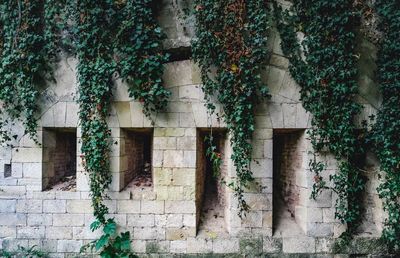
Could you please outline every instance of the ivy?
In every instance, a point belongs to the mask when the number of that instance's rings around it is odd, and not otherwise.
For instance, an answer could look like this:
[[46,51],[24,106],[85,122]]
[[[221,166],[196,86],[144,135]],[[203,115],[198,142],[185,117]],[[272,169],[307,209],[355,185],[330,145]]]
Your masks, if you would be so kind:
[[393,250],[399,252],[400,250],[400,139],[399,133],[400,129],[400,48],[399,42],[400,34],[400,2],[395,0],[377,0],[375,3],[375,8],[380,17],[380,21],[384,36],[381,43],[377,63],[377,81],[380,86],[382,94],[382,103],[372,133],[372,138],[378,158],[379,158],[381,170],[384,174],[384,179],[378,188],[379,197],[383,199],[384,210],[388,213],[388,217],[385,219],[384,228],[382,236]]
[[164,70],[164,63],[168,61],[168,55],[162,54],[162,47],[161,42],[165,38],[153,15],[153,0],[142,0],[140,1],[128,1],[122,11],[122,15],[123,19],[116,37],[116,50],[119,60],[118,67],[120,76],[129,84],[129,96],[140,101],[143,105],[145,114],[149,117],[153,113],[163,109],[167,106],[167,101],[171,93],[163,87],[161,78]]
[[46,24],[42,17],[44,11],[47,15],[47,10],[43,10],[43,3],[40,1],[16,1],[7,0],[0,2],[0,32],[1,36],[0,47],[0,99],[2,102],[1,117],[1,143],[11,140],[8,130],[6,129],[8,125],[15,125],[13,120],[17,119],[23,122],[26,132],[37,142],[36,132],[37,124],[36,117],[37,109],[37,99],[39,95],[38,88],[51,73],[51,69],[49,66],[54,60],[54,56],[48,51],[47,36],[52,33],[46,32]]
[[[277,24],[282,40],[281,46],[284,53],[290,60],[289,68],[292,76],[301,87],[301,100],[305,109],[313,114],[312,127],[309,134],[316,156],[323,154],[327,151],[333,154],[338,162],[337,173],[328,178],[333,182],[332,190],[338,194],[335,216],[343,223],[347,223],[348,227],[347,234],[351,234],[360,223],[362,210],[359,199],[365,184],[359,168],[364,152],[363,136],[365,132],[357,130],[354,120],[355,116],[360,114],[361,106],[355,102],[355,97],[358,92],[358,86],[356,81],[357,69],[357,59],[355,50],[356,42],[356,31],[359,20],[359,16],[350,0],[331,1],[327,0],[296,0],[290,10],[284,11],[275,4],[275,12],[277,20]],[[312,197],[314,198],[324,189],[328,188],[321,173],[326,166],[316,157],[310,163],[310,168],[315,173]],[[305,39],[299,40],[302,34]]]
[[[236,179],[228,184],[233,189],[238,200],[239,216],[249,209],[244,199],[244,191],[250,182],[254,180],[250,167],[252,150],[251,141],[255,127],[254,110],[255,104],[260,96],[268,96],[268,89],[261,83],[260,71],[266,64],[268,54],[266,47],[267,31],[269,27],[268,13],[269,11],[267,2],[262,0],[247,1],[241,0],[215,1],[211,0],[195,0],[196,37],[192,45],[193,57],[200,67],[203,84],[202,89],[204,91],[208,109],[211,114],[217,112],[211,96],[216,95],[223,108],[223,116],[230,134],[233,151],[231,158],[236,166]],[[218,156],[213,162],[219,163]]]
[[82,132],[82,154],[85,170],[90,174],[90,191],[96,220],[91,225],[92,231],[103,227],[103,235],[82,249],[90,248],[100,252],[101,257],[134,257],[130,247],[130,235],[128,231],[117,235],[116,230],[116,224],[114,219],[107,219],[108,208],[103,202],[107,197],[105,193],[112,180],[111,174],[109,170],[110,136],[111,134],[107,124],[107,119],[110,111],[114,74],[117,74],[128,83],[130,96],[143,103],[144,113],[148,116],[166,107],[170,93],[162,87],[163,64],[169,58],[161,52],[161,43],[163,35],[153,16],[153,1],[147,0],[141,1],[131,0],[123,2],[108,0],[96,1],[82,0],[78,2],[76,19],[77,27],[77,41],[76,48],[79,61],[78,69],[80,117]]

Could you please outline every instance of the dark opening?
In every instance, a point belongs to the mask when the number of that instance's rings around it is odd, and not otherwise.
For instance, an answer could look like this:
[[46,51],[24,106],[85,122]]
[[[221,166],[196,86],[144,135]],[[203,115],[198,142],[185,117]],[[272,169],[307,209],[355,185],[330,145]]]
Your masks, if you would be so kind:
[[274,233],[283,234],[287,233],[292,234],[302,234],[302,232],[295,220],[296,214],[296,208],[299,204],[299,187],[296,181],[297,173],[306,173],[305,168],[303,168],[303,156],[305,152],[303,142],[305,130],[282,129],[280,130],[274,130],[273,139],[273,224]]
[[186,60],[190,60],[192,55],[191,51],[191,47],[181,47],[177,48],[166,49],[165,52],[165,53],[169,55],[168,63],[169,62],[182,61]]
[[11,164],[4,164],[4,178],[11,177],[12,173],[12,169]]
[[125,186],[130,187],[152,187],[153,183],[152,176],[152,169],[153,129],[145,129],[141,130],[137,130],[125,130],[125,151],[127,166],[127,170],[124,175],[124,182]]
[[213,144],[216,148],[214,151],[220,155],[223,162],[220,167],[220,175],[215,175],[213,169],[213,165],[209,155],[206,154],[210,144],[207,138],[210,137],[210,130],[198,130],[197,137],[197,163],[196,182],[197,186],[196,197],[196,204],[200,212],[202,213],[198,214],[197,219],[199,230],[211,230],[217,232],[226,232],[225,214],[226,202],[226,186],[220,181],[226,176],[227,170],[225,147],[225,139],[226,133],[223,131],[213,129]]
[[44,183],[45,189],[50,190],[68,191],[76,189],[77,145],[77,140],[76,129],[47,129],[44,134],[43,145],[43,150],[46,156],[44,163]]

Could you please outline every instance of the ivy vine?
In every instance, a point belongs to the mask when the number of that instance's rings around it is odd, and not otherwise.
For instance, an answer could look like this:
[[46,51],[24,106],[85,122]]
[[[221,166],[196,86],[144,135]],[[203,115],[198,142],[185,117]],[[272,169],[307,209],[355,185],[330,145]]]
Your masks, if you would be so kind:
[[[145,115],[150,116],[151,112],[157,112],[165,107],[170,93],[163,88],[161,78],[163,71],[163,63],[169,58],[160,52],[163,35],[152,14],[152,0],[140,1],[131,0],[124,2],[105,0],[95,2],[88,0],[78,2],[77,25],[77,54],[79,61],[78,66],[80,117],[82,132],[82,152],[85,170],[90,174],[90,188],[95,219],[90,228],[96,230],[103,226],[103,234],[98,240],[91,242],[90,247],[100,251],[101,257],[133,257],[130,247],[130,233],[126,232],[117,235],[115,219],[106,217],[109,211],[103,200],[107,199],[106,192],[112,180],[109,170],[110,136],[110,131],[107,124],[107,118],[109,114],[112,96],[113,75],[117,73],[130,84],[129,92],[131,97],[143,103]],[[114,28],[118,28],[116,34]]]
[[122,20],[116,38],[116,53],[119,59],[118,66],[119,74],[128,84],[130,97],[140,101],[143,105],[145,114],[149,117],[154,113],[167,107],[167,101],[171,93],[163,87],[161,78],[164,70],[164,63],[168,61],[169,56],[162,52],[162,41],[165,36],[158,25],[153,13],[154,7],[154,0],[142,0],[140,1],[127,1],[121,12]]
[[12,139],[6,126],[13,125],[15,119],[22,121],[25,127],[25,132],[28,134],[37,142],[36,130],[37,126],[36,114],[38,110],[37,105],[37,101],[39,94],[39,86],[44,83],[44,79],[48,79],[51,75],[51,62],[53,64],[55,55],[51,55],[49,44],[46,39],[53,34],[47,30],[48,25],[42,17],[48,15],[49,9],[44,9],[41,1],[17,1],[5,0],[0,3],[0,33],[1,37],[0,44],[0,99],[2,103],[1,116],[0,124],[2,128],[0,134],[2,143],[7,142]]
[[400,49],[399,41],[400,37],[400,2],[395,0],[377,0],[375,3],[375,8],[380,17],[380,27],[383,28],[383,38],[380,48],[377,63],[377,81],[380,86],[382,94],[382,105],[378,113],[376,121],[372,133],[372,138],[380,164],[381,171],[384,173],[384,179],[378,188],[379,197],[383,199],[384,210],[389,214],[384,223],[385,227],[382,236],[393,250],[399,252],[400,250],[400,137],[399,133],[400,129]]
[[202,89],[205,94],[206,105],[211,115],[217,111],[211,96],[216,95],[223,108],[223,116],[230,134],[233,151],[231,158],[236,166],[236,179],[228,184],[233,190],[238,200],[239,215],[243,215],[249,208],[244,199],[244,192],[249,182],[254,180],[253,175],[250,169],[252,148],[251,141],[255,127],[254,110],[255,104],[260,96],[268,96],[268,89],[261,83],[260,71],[266,64],[268,54],[266,46],[267,32],[269,25],[268,14],[269,10],[267,1],[261,0],[248,1],[242,0],[215,1],[210,0],[195,0],[196,38],[193,42],[192,49],[194,59],[199,65],[201,69],[201,76],[203,83]]
[[[364,150],[364,132],[358,130],[354,122],[355,116],[360,114],[361,106],[355,102],[355,97],[358,92],[358,86],[356,80],[357,70],[356,31],[359,20],[359,16],[354,6],[354,1],[346,0],[331,1],[327,0],[295,0],[290,10],[284,11],[275,4],[275,11],[278,29],[282,38],[281,46],[284,53],[290,60],[289,68],[292,76],[301,87],[301,100],[305,109],[313,115],[312,122],[312,127],[309,134],[316,156],[329,152],[333,154],[338,163],[337,173],[328,178],[334,183],[332,189],[338,196],[335,215],[342,223],[347,223],[348,228],[346,233],[352,233],[361,221],[362,208],[359,200],[364,187],[365,181],[361,174],[360,168]],[[315,173],[312,197],[315,198],[324,189],[328,188],[327,184],[321,174],[326,165],[316,158],[310,161],[310,168]],[[304,39],[298,40],[302,34]]]
[[53,64],[57,59],[60,49],[77,55],[79,62],[78,66],[79,96],[78,102],[80,107],[79,115],[82,132],[82,145],[81,149],[83,164],[90,177],[90,188],[95,220],[90,227],[93,231],[102,228],[103,233],[101,237],[82,249],[91,248],[100,252],[101,257],[132,257],[129,231],[118,235],[116,221],[108,216],[109,211],[104,202],[107,197],[106,192],[112,179],[109,169],[110,133],[107,123],[111,105],[113,83],[117,74],[129,84],[130,97],[143,103],[144,112],[146,116],[165,108],[170,93],[162,87],[163,65],[169,57],[161,52],[163,35],[153,15],[154,0],[139,1],[135,0],[120,1],[106,0],[96,1],[82,0],[74,1],[56,0],[34,1],[7,1],[0,2],[0,59],[0,101],[2,102],[0,135],[3,143],[11,140],[7,124],[13,125],[13,119],[19,119],[24,123],[26,131],[36,142],[37,112],[37,99],[39,95],[39,86],[51,79]]

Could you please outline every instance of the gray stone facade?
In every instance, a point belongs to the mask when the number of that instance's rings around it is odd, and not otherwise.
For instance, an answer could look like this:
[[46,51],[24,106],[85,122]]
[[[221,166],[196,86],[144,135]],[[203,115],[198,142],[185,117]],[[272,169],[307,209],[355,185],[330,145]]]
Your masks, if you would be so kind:
[[[318,257],[334,257],[333,253],[373,254],[382,252],[376,239],[380,236],[384,214],[376,190],[379,180],[376,175],[377,163],[372,154],[367,157],[368,168],[365,174],[369,178],[365,200],[366,213],[360,232],[347,250],[334,250],[334,241],[346,227],[334,219],[335,194],[327,189],[316,201],[309,199],[314,177],[308,170],[310,145],[305,132],[310,126],[310,114],[304,110],[300,101],[299,88],[288,73],[288,60],[284,57],[280,48],[280,38],[273,27],[268,41],[272,53],[268,64],[261,76],[271,90],[272,98],[258,105],[256,113],[256,129],[253,142],[254,151],[252,169],[256,182],[245,194],[251,210],[243,220],[238,217],[236,201],[230,188],[223,189],[223,215],[224,231],[201,227],[201,203],[203,184],[199,183],[201,170],[198,141],[199,130],[210,127],[224,130],[225,124],[216,117],[208,117],[203,98],[199,69],[190,59],[165,64],[164,85],[172,94],[166,112],[154,114],[154,125],[143,115],[141,104],[130,99],[125,84],[116,79],[113,95],[112,110],[108,123],[112,134],[111,172],[113,179],[107,203],[111,213],[123,230],[129,230],[133,237],[132,248],[140,254],[152,253],[164,255],[205,254],[256,257],[266,254],[276,257],[292,254],[314,254]],[[99,236],[97,232],[91,232],[89,226],[93,220],[88,183],[88,176],[84,171],[80,154],[80,132],[76,99],[77,86],[76,71],[77,60],[72,57],[62,57],[55,74],[58,82],[46,88],[41,93],[38,135],[42,145],[37,145],[24,134],[22,126],[18,124],[12,129],[18,137],[13,143],[13,147],[1,147],[0,155],[0,248],[13,249],[18,245],[27,246],[37,245],[55,257],[69,257],[77,253],[82,245]],[[48,151],[49,132],[56,130],[61,133],[65,130],[76,130],[76,185],[68,190],[47,189],[50,173],[49,164],[55,161]],[[129,184],[129,154],[135,141],[128,139],[127,131],[145,129],[151,133],[151,186]],[[374,46],[361,38],[360,43],[362,72],[359,76],[360,92],[358,100],[364,107],[363,115],[359,121],[376,112],[380,98],[374,85],[370,65],[375,52]],[[165,0],[159,19],[168,35],[165,46],[170,48],[189,47],[193,29],[180,20],[176,7],[180,2]],[[278,132],[284,132],[297,140],[287,140],[285,167],[290,171],[284,179],[274,178],[274,146]],[[276,180],[285,181],[285,197],[280,202],[274,201],[277,194],[274,187]],[[224,158],[224,172],[227,180],[235,177],[235,170],[229,158]],[[328,165],[325,176],[335,172],[335,161],[328,155],[323,158]],[[229,139],[222,146],[225,156],[229,156],[230,151]],[[11,176],[3,176],[11,164]]]

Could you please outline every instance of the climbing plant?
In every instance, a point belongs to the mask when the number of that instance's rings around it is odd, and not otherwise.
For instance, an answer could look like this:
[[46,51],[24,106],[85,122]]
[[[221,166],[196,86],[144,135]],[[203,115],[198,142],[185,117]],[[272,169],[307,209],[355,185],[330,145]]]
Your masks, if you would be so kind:
[[15,118],[22,121],[25,127],[25,131],[36,141],[37,114],[37,101],[39,94],[39,86],[45,82],[42,80],[51,76],[51,63],[55,60],[55,56],[51,53],[47,38],[53,34],[47,30],[48,25],[43,18],[43,13],[47,16],[50,9],[44,9],[41,1],[17,1],[5,0],[0,3],[0,33],[1,37],[0,44],[0,99],[2,103],[1,116],[1,143],[11,140],[7,126],[14,123]]
[[[96,220],[91,227],[93,231],[103,226],[103,234],[100,239],[91,243],[91,247],[101,251],[100,254],[104,257],[114,256],[123,257],[133,256],[130,250],[129,231],[117,236],[115,219],[107,219],[108,209],[104,202],[106,196],[105,192],[110,184],[112,179],[109,169],[110,137],[110,131],[107,124],[112,94],[113,76],[115,72],[119,72],[120,76],[127,81],[130,86],[130,96],[143,102],[145,115],[148,115],[165,107],[169,93],[162,87],[161,76],[163,71],[162,66],[167,57],[160,52],[162,34],[153,17],[151,7],[152,1],[135,1],[117,2],[104,0],[99,2],[87,1],[80,1],[78,5],[78,15],[77,19],[78,35],[77,53],[79,61],[78,69],[79,89],[80,118],[82,130],[82,150],[85,169],[89,172],[92,201]],[[118,28],[117,33],[114,35],[114,28]]]
[[118,66],[119,73],[123,80],[128,81],[130,97],[140,101],[143,105],[145,114],[149,117],[153,113],[163,109],[167,106],[167,101],[171,93],[163,87],[161,78],[164,70],[164,64],[168,59],[168,55],[162,53],[162,41],[165,37],[158,25],[153,14],[154,6],[153,0],[142,0],[140,1],[127,1],[121,12],[122,20],[116,38],[116,53],[119,59]]
[[[228,130],[231,136],[231,141],[233,152],[231,157],[236,167],[236,179],[227,184],[233,189],[238,200],[239,215],[249,209],[244,198],[244,190],[254,178],[250,168],[252,148],[251,141],[255,126],[254,112],[255,104],[260,96],[267,97],[268,89],[261,83],[260,71],[266,64],[268,52],[266,47],[267,33],[269,26],[268,14],[269,10],[267,1],[259,0],[250,1],[240,0],[217,1],[209,0],[195,0],[196,38],[193,42],[192,47],[193,57],[200,67],[203,84],[202,88],[204,92],[208,110],[212,114],[216,112],[216,107],[213,102],[212,96],[216,95],[223,108],[223,118],[227,125]],[[219,155],[214,155],[216,163]]]
[[380,162],[381,170],[384,174],[382,182],[378,188],[379,197],[383,199],[384,210],[389,214],[385,220],[384,225],[385,225],[382,236],[393,250],[400,251],[400,146],[400,62],[400,47],[399,43],[400,35],[400,2],[393,0],[377,0],[375,3],[375,8],[380,17],[380,27],[383,32],[383,39],[380,45],[377,62],[377,81],[380,85],[382,96],[382,103],[372,133],[372,138]]
[[290,60],[289,68],[292,76],[301,87],[301,100],[305,109],[313,115],[312,122],[312,127],[309,134],[316,158],[310,161],[310,168],[315,173],[312,197],[315,198],[324,189],[329,188],[322,175],[325,165],[318,156],[322,155],[328,152],[334,155],[338,163],[337,173],[328,178],[333,182],[332,190],[338,195],[335,216],[343,223],[347,223],[348,228],[346,233],[352,233],[361,221],[362,208],[359,199],[365,184],[359,168],[364,151],[363,144],[363,131],[358,131],[354,121],[356,115],[360,114],[361,106],[355,102],[355,97],[358,92],[356,78],[357,73],[356,32],[359,16],[354,6],[354,1],[346,0],[331,1],[327,0],[296,0],[289,10],[284,11],[276,3],[274,7],[277,24],[282,40],[281,46],[284,53]]

